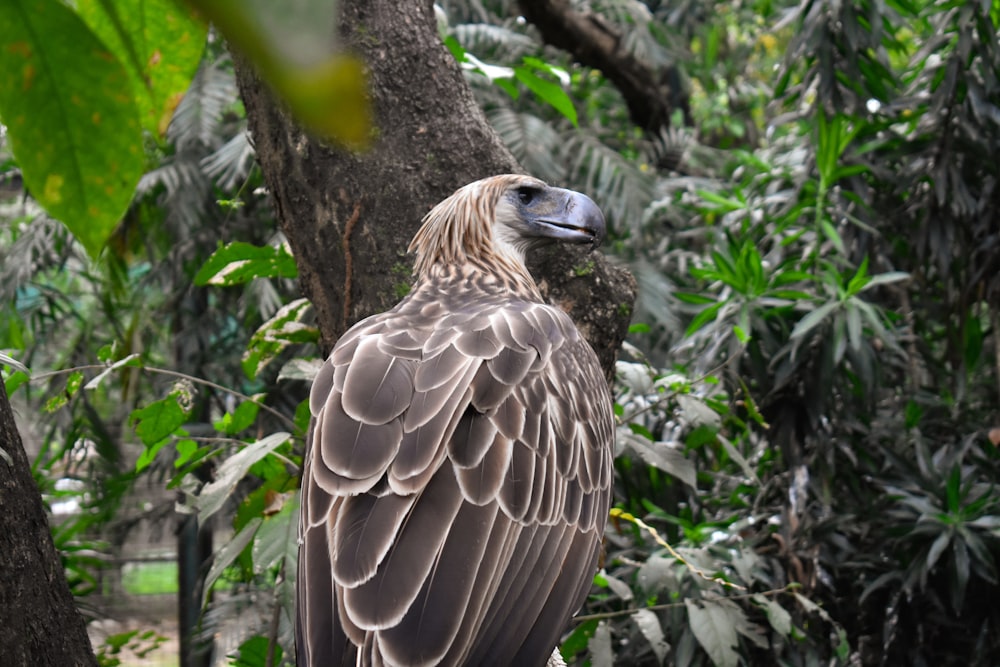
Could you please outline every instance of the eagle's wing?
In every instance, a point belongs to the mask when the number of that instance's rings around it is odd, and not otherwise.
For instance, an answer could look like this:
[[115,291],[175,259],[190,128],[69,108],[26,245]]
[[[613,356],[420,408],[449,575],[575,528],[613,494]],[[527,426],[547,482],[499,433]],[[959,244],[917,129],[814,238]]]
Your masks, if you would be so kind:
[[417,319],[428,325],[414,328],[414,319],[394,311],[360,323],[340,341],[314,383],[310,404],[316,419],[303,487],[303,542],[299,573],[299,631],[310,654],[306,665],[353,663],[351,643],[362,647],[364,664],[425,665],[544,664],[571,614],[584,602],[596,564],[611,486],[613,426],[610,397],[596,357],[564,312],[540,303],[518,301],[476,313]]

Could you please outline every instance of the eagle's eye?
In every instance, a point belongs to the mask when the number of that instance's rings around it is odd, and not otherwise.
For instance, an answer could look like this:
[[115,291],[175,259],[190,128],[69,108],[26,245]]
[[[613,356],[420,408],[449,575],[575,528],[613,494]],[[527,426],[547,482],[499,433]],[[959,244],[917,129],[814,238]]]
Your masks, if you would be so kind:
[[525,205],[530,204],[533,200],[537,193],[536,189],[526,186],[518,188],[517,195],[520,202]]

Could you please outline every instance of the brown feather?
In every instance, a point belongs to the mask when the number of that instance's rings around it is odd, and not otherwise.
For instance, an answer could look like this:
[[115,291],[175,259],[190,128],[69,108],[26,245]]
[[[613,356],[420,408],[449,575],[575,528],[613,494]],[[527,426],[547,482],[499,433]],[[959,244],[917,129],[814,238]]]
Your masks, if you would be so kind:
[[417,283],[409,295],[392,310],[357,324],[339,341],[315,380],[309,402],[315,421],[307,451],[303,483],[297,617],[301,665],[543,665],[567,622],[589,590],[610,498],[612,418],[610,398],[595,356],[563,311],[544,304],[507,230],[500,244],[493,234],[504,225],[515,224],[517,188],[546,193],[546,185],[524,176],[503,176],[471,184],[432,210],[410,247],[417,252]]

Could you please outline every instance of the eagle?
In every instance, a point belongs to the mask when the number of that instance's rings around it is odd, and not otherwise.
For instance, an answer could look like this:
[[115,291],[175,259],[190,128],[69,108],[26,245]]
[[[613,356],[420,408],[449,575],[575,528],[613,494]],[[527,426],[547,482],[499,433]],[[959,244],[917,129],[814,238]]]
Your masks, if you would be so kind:
[[414,287],[393,309],[356,323],[337,343],[312,384],[310,406],[313,417],[302,479],[296,613],[299,666],[544,665],[591,588],[610,502],[614,429],[611,396],[595,353],[564,311],[545,302],[523,259],[538,246],[557,242],[598,246],[605,233],[604,215],[589,197],[522,175],[501,175],[470,183],[431,209],[409,247],[416,254]]

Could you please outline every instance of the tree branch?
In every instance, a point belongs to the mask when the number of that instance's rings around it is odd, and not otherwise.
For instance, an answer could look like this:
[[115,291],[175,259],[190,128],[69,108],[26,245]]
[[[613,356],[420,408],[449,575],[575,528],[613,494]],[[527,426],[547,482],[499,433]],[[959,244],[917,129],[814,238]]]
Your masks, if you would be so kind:
[[600,70],[620,91],[628,107],[632,121],[641,128],[653,134],[670,127],[671,115],[678,108],[682,113],[686,124],[691,124],[690,111],[687,95],[683,92],[677,67],[671,66],[658,72],[622,48],[622,36],[600,16],[591,12],[575,11],[568,0],[518,0],[518,7],[523,16],[539,30],[545,42],[570,53],[577,62]]

